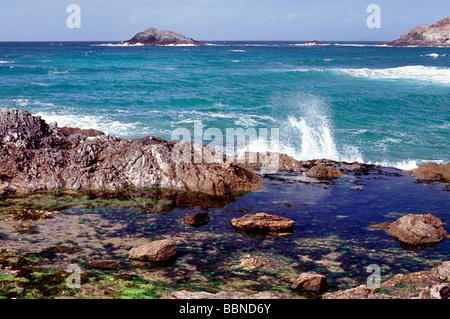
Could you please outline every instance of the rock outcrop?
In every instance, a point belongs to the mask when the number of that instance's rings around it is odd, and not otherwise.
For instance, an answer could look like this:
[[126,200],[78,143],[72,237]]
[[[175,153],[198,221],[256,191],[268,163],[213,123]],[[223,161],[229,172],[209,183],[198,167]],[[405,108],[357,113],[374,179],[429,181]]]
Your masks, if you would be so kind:
[[[101,135],[96,131],[89,132],[96,136],[89,137],[84,135],[85,131],[77,130],[72,135],[70,129],[59,129],[56,123],[48,124],[39,117],[34,116],[22,109],[0,108],[0,195],[7,195],[64,189],[87,190],[119,190],[132,187],[139,188],[164,188],[178,190],[199,192],[214,195],[224,195],[260,189],[262,178],[252,171],[225,161],[214,162],[205,157],[217,151],[208,147],[185,141],[168,141],[148,135],[137,139],[125,139],[107,135]],[[193,159],[197,151],[200,155],[200,161]]]
[[153,27],[138,33],[130,39],[126,41],[122,42],[122,44],[129,45],[134,45],[138,44],[147,45],[201,45],[206,44],[187,37],[179,33],[168,30],[159,30]]
[[162,240],[158,240],[136,247],[132,248],[129,253],[129,259],[133,260],[148,261],[164,261],[169,259],[176,255],[176,245],[175,241],[168,239],[164,239]]
[[389,42],[382,43],[385,45],[400,46],[439,46],[450,47],[450,17],[447,17],[432,24],[427,24],[419,26],[402,34],[400,38],[396,40]]

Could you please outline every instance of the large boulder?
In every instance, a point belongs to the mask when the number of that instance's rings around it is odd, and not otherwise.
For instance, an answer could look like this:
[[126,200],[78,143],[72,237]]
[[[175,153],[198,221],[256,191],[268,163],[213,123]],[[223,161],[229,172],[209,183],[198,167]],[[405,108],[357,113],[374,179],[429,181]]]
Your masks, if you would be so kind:
[[97,131],[69,129],[59,129],[56,123],[47,124],[43,119],[32,115],[23,109],[0,108],[0,183],[0,194],[5,195],[64,189],[87,190],[121,190],[127,188],[163,188],[186,191],[192,191],[215,195],[224,195],[260,189],[262,178],[252,171],[225,161],[225,156],[220,152],[214,162],[204,155],[214,153],[209,147],[186,141],[168,141],[148,135],[137,139],[123,139],[108,135],[102,135]]
[[159,240],[136,247],[132,248],[129,253],[129,259],[133,260],[148,261],[163,261],[171,259],[176,253],[176,245],[175,241],[168,239]]
[[444,228],[444,223],[438,218],[430,214],[408,214],[391,223],[389,229],[389,234],[401,242],[411,245],[415,245],[439,243],[449,235]]

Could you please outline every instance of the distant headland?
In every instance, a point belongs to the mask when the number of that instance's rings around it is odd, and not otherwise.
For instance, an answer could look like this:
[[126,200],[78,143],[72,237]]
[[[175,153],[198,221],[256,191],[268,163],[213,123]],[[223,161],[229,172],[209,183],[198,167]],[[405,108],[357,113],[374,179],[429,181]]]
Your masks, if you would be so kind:
[[389,42],[381,43],[381,45],[404,46],[437,46],[450,47],[450,17],[447,17],[432,24],[425,24],[408,31],[402,35],[399,39]]
[[187,37],[179,33],[169,30],[159,30],[152,27],[138,33],[130,39],[122,42],[122,44],[127,45],[163,45],[167,46],[184,45],[202,45],[207,44]]

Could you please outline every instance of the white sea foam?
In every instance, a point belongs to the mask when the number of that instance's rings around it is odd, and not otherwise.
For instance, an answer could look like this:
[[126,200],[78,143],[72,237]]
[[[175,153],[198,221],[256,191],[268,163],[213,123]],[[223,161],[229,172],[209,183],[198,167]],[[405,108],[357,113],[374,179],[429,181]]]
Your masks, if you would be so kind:
[[14,63],[15,61],[0,60],[0,64],[5,64]]
[[58,127],[77,127],[83,129],[95,129],[105,132],[103,133],[121,136],[126,136],[135,131],[139,123],[125,123],[115,120],[113,120],[105,116],[97,115],[65,114],[61,114],[62,112],[55,113],[41,111],[32,115],[39,116],[48,123],[54,122],[58,123]]
[[113,47],[135,47],[144,46],[144,44],[140,43],[133,44],[123,43],[103,43],[101,44],[94,44],[91,46],[96,46]]
[[48,71],[48,74],[51,75],[63,75],[68,74],[70,70],[69,69],[63,70],[54,70],[56,69]]
[[416,65],[413,66],[406,66],[394,68],[376,69],[365,68],[353,69],[337,69],[335,70],[350,76],[360,78],[383,79],[401,79],[422,81],[438,83],[447,85],[450,84],[450,68]]
[[445,57],[448,55],[446,54],[430,53],[429,54],[421,55],[419,56],[424,57],[430,57],[432,58]]

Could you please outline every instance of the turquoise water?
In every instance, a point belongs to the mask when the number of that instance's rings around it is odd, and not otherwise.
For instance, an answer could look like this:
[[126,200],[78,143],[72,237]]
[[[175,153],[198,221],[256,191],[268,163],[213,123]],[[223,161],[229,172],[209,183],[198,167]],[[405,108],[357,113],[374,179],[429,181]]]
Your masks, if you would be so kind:
[[[279,150],[302,160],[320,158],[382,164],[403,168],[412,168],[426,161],[450,162],[450,48],[382,47],[369,43],[332,43],[327,46],[304,47],[294,42],[215,42],[208,46],[174,47],[142,46],[126,47],[111,43],[80,42],[76,43],[49,42],[45,43],[0,43],[0,106],[23,108],[51,122],[56,121],[61,126],[75,126],[83,128],[94,128],[122,137],[139,137],[145,134],[171,139],[175,129],[182,127],[194,132],[194,121],[200,121],[204,129],[217,128],[225,133],[226,128],[279,129]],[[271,145],[253,142],[249,149],[271,149]],[[204,137],[203,143],[207,144],[212,141]]]

